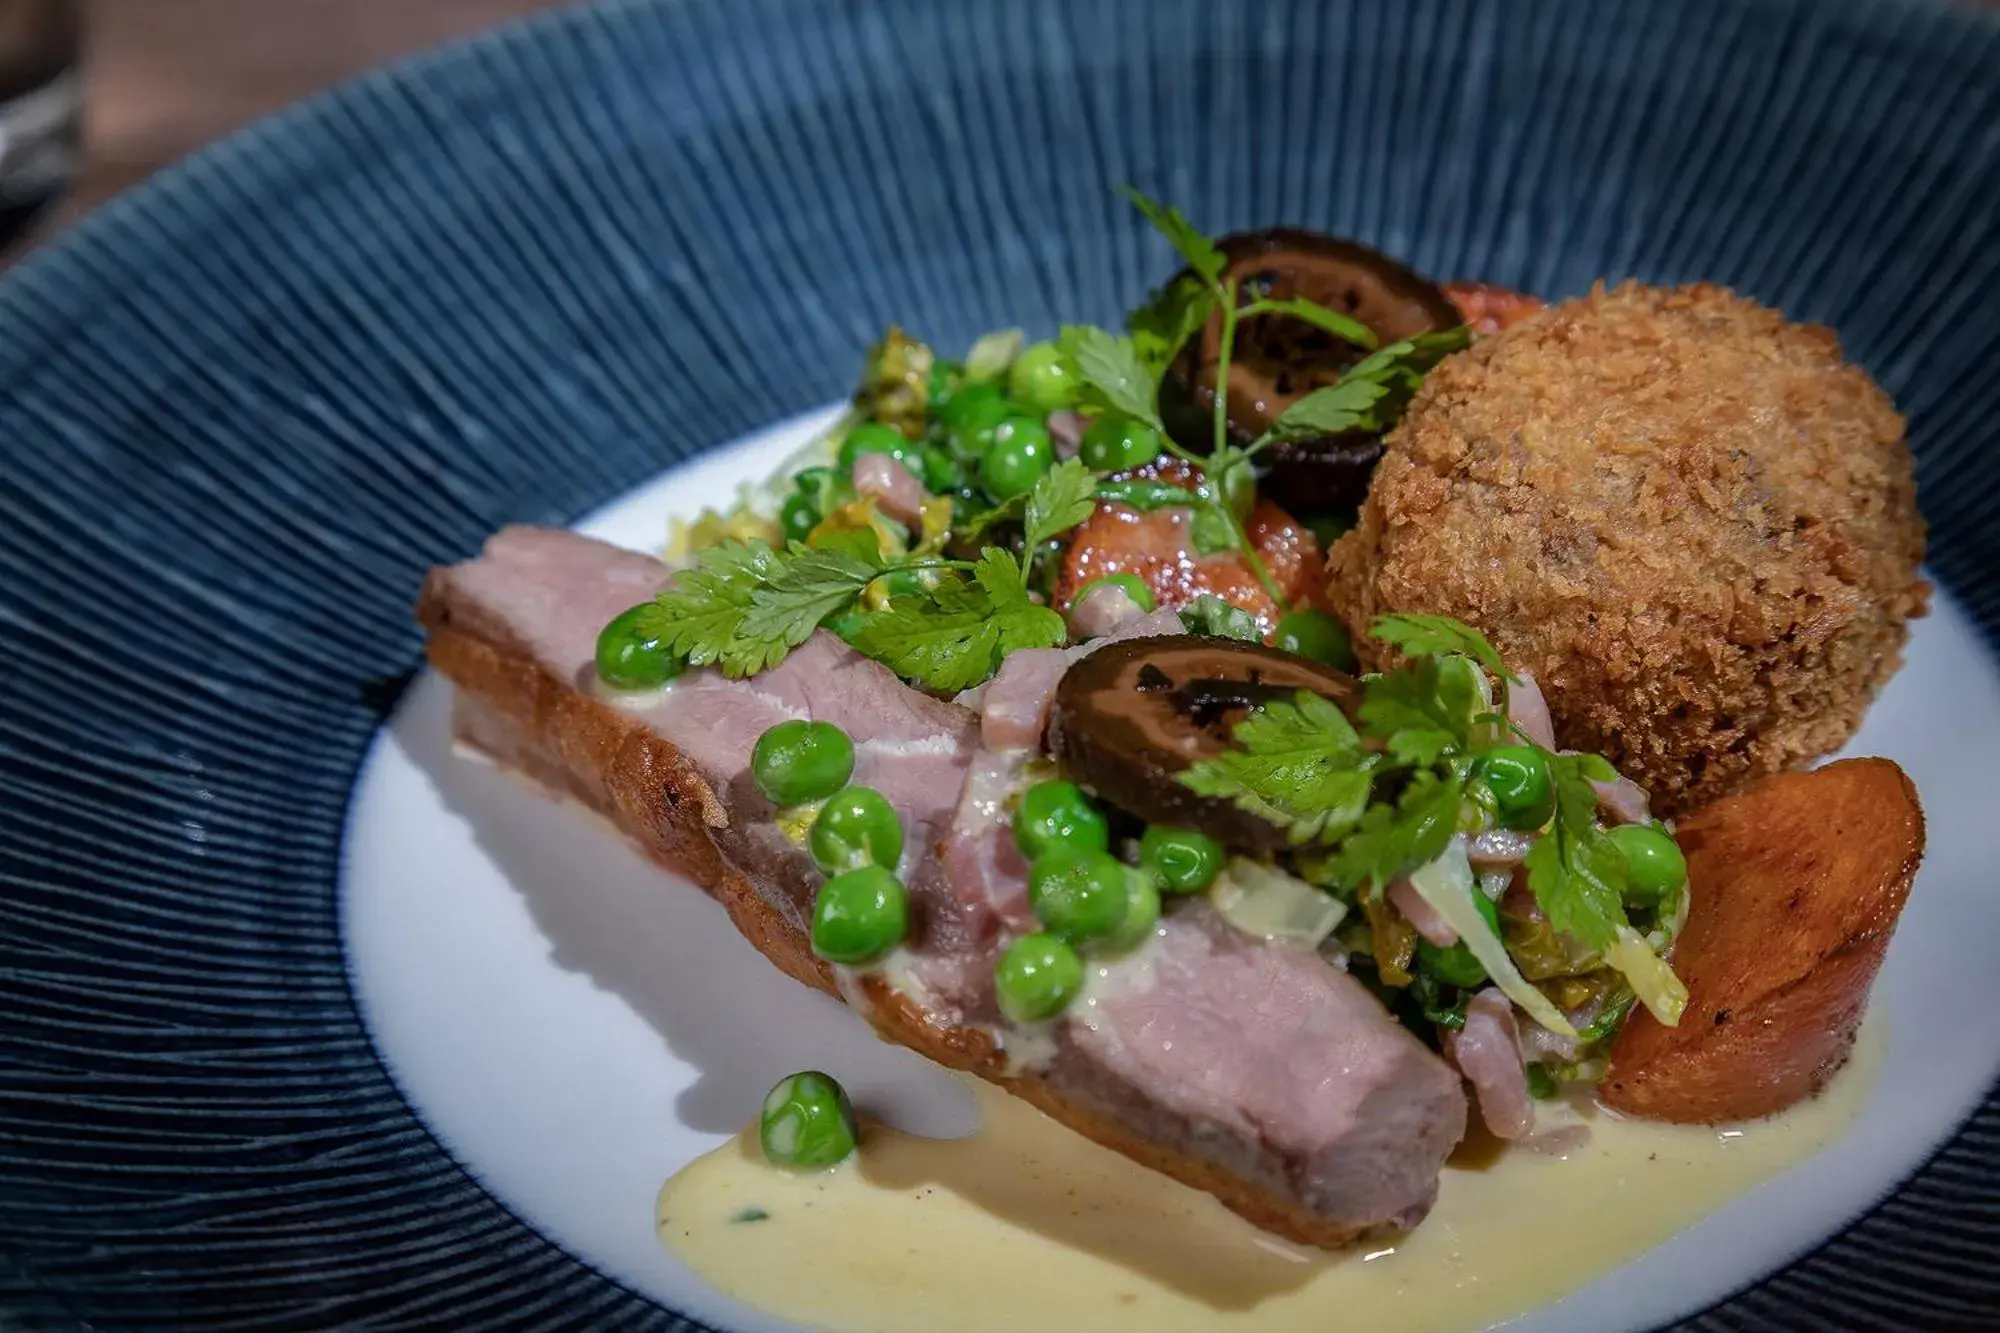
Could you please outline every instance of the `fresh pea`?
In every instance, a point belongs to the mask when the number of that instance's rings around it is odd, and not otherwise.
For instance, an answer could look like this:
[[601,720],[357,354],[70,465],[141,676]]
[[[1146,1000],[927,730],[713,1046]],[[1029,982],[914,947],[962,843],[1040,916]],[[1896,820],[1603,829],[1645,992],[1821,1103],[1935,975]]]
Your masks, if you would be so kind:
[[1158,924],[1161,912],[1161,904],[1158,887],[1150,874],[1130,866],[1121,866],[1127,886],[1127,901],[1124,919],[1117,929],[1102,939],[1103,946],[1111,952],[1122,953],[1138,947],[1152,936]]
[[1342,624],[1323,612],[1311,608],[1289,612],[1280,617],[1275,628],[1275,647],[1321,662],[1337,670],[1351,672],[1357,664],[1348,632]]
[[1554,813],[1555,797],[1546,756],[1539,748],[1528,745],[1507,745],[1488,750],[1479,755],[1474,768],[1475,773],[1493,793],[1497,818],[1504,827],[1517,830],[1532,830],[1542,828]]
[[1156,881],[1162,891],[1177,894],[1197,893],[1207,889],[1219,873],[1226,856],[1224,847],[1212,837],[1193,829],[1150,824],[1143,833],[1140,842],[1140,864]]
[[1016,410],[998,386],[990,383],[966,384],[951,396],[940,409],[939,416],[947,438],[954,452],[963,458],[975,458],[981,455],[991,442],[994,430]]
[[1095,589],[1101,586],[1113,586],[1123,589],[1136,606],[1145,613],[1150,613],[1157,609],[1157,601],[1150,587],[1137,575],[1129,573],[1118,573],[1094,578],[1077,592],[1072,604],[1079,603]]
[[1058,1016],[1080,993],[1084,979],[1083,960],[1071,946],[1055,936],[1037,932],[1016,940],[1002,955],[995,968],[996,997],[1003,1012],[1010,1020],[1021,1023],[1041,1022]]
[[1059,779],[1035,783],[1022,794],[1013,822],[1015,841],[1023,856],[1031,860],[1054,848],[1102,851],[1108,849],[1109,833],[1106,819],[1077,784]]
[[[1487,980],[1487,972],[1462,939],[1447,948],[1442,948],[1420,938],[1417,943],[1417,955],[1422,965],[1440,980],[1464,989],[1476,988]],[[1475,889],[1472,896],[1481,915],[1497,936],[1500,929],[1497,906],[1484,892]]]
[[857,459],[864,453],[878,453],[886,455],[914,471],[920,466],[917,457],[918,446],[892,427],[876,422],[863,422],[853,427],[840,447],[837,458],[839,470],[844,474],[851,473]]
[[800,492],[787,496],[780,508],[780,527],[787,541],[804,542],[821,520],[822,515],[810,497]]
[[1653,907],[1684,885],[1688,876],[1685,857],[1672,837],[1658,828],[1643,824],[1626,824],[1610,830],[1609,836],[1625,858],[1627,870],[1626,901],[1633,907]]
[[1159,456],[1163,446],[1159,433],[1146,424],[1120,414],[1105,414],[1091,421],[1082,434],[1079,446],[1079,456],[1086,465],[1096,471],[1113,472],[1135,469],[1151,462]]
[[1008,389],[1012,397],[1034,410],[1045,414],[1068,406],[1074,401],[1079,385],[1077,370],[1052,342],[1043,341],[1029,345],[1018,354],[1009,370]]
[[857,1123],[848,1096],[838,1082],[820,1071],[801,1071],[778,1081],[763,1100],[760,1121],[760,1143],[768,1162],[792,1170],[819,1169],[835,1165],[853,1153],[857,1142]]
[[1053,848],[1036,857],[1029,870],[1029,902],[1039,920],[1050,931],[1074,942],[1114,934],[1123,925],[1131,902],[1124,867],[1105,851]]
[[927,405],[932,415],[938,415],[945,404],[958,388],[963,377],[963,367],[958,363],[940,359],[934,361],[929,375]]
[[831,874],[870,864],[893,869],[898,865],[904,842],[903,827],[893,807],[877,790],[864,786],[852,785],[841,788],[826,800],[815,820],[808,839],[809,851],[822,872]]
[[760,790],[778,806],[793,806],[830,796],[847,782],[855,766],[852,741],[836,725],[794,719],[776,724],[761,735],[753,747],[752,775]]
[[669,651],[662,641],[644,633],[639,625],[647,603],[618,614],[600,633],[595,647],[595,661],[598,676],[612,688],[633,690],[657,688],[681,673],[686,667],[685,661]]
[[1033,417],[1009,416],[993,429],[991,442],[979,464],[980,482],[996,501],[1004,501],[1026,493],[1041,476],[1050,470],[1054,463],[1053,444],[1045,423]]
[[926,445],[919,452],[920,477],[926,490],[935,495],[956,492],[964,483],[963,469],[957,459],[945,449],[932,445]]
[[900,880],[888,869],[879,865],[865,865],[836,875],[821,886],[814,902],[811,938],[814,954],[836,964],[858,966],[873,962],[902,941],[908,929],[908,897]]

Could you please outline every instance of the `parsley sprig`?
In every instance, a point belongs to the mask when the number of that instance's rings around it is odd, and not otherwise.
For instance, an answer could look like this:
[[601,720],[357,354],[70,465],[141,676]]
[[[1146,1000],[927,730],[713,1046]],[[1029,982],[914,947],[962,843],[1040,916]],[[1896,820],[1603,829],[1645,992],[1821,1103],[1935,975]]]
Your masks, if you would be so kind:
[[[1371,637],[1398,650],[1404,661],[1393,669],[1365,677],[1353,722],[1337,705],[1311,692],[1266,704],[1237,723],[1229,750],[1191,766],[1180,780],[1199,795],[1221,796],[1285,829],[1294,845],[1310,851],[1309,874],[1336,891],[1379,897],[1392,882],[1444,856],[1475,792],[1474,763],[1482,749],[1516,743],[1490,693],[1515,681],[1489,640],[1467,625],[1440,615],[1388,615],[1371,625]],[[1624,857],[1598,822],[1597,783],[1617,780],[1616,770],[1597,754],[1544,753],[1556,794],[1555,813],[1524,861],[1528,887],[1554,930],[1573,938],[1617,969],[1663,1021],[1675,1021],[1686,992],[1633,928],[1623,905],[1626,876]]]
[[[1221,250],[1177,209],[1126,185],[1123,194],[1183,259],[1186,269],[1128,317],[1125,337],[1091,326],[1066,326],[1058,343],[1085,383],[1082,407],[1086,412],[1118,411],[1159,431],[1169,451],[1203,470],[1205,481],[1194,506],[1205,549],[1236,549],[1270,596],[1282,604],[1284,597],[1250,541],[1241,516],[1226,498],[1245,486],[1231,474],[1249,469],[1256,454],[1272,444],[1361,430],[1380,433],[1392,426],[1425,374],[1443,356],[1468,344],[1467,329],[1427,334],[1381,348],[1374,332],[1352,317],[1301,297],[1244,296]],[[1296,318],[1370,352],[1337,382],[1300,398],[1248,447],[1238,447],[1229,440],[1227,388],[1237,329],[1243,320],[1260,317]],[[1169,438],[1156,406],[1159,380],[1181,348],[1219,309],[1221,320],[1211,443],[1205,457],[1193,454]]]
[[[941,692],[961,691],[988,678],[1008,651],[1061,645],[1067,638],[1062,616],[1034,599],[1029,583],[1037,548],[1089,518],[1099,477],[1078,461],[1069,459],[1039,478],[1020,507],[1025,539],[1019,559],[1002,548],[986,545],[975,560],[948,560],[932,556],[884,557],[870,536],[858,541],[835,535],[819,546],[793,542],[781,550],[761,542],[733,541],[705,549],[645,610],[638,628],[695,666],[715,665],[733,679],[774,668],[823,624],[854,611],[844,635],[851,645],[925,688]],[[882,611],[855,612],[862,593],[874,581],[899,572],[930,575],[920,590],[891,599]]]

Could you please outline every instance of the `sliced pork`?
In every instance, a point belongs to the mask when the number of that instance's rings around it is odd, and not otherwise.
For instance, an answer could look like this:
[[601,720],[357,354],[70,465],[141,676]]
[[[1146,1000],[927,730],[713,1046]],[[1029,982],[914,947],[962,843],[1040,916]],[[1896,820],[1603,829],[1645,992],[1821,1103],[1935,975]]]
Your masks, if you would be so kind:
[[[1104,968],[1083,1000],[1039,1035],[1006,1029],[991,1001],[991,961],[1008,938],[1031,926],[1007,806],[1036,750],[982,746],[978,714],[920,693],[829,635],[817,634],[776,669],[740,682],[700,669],[653,693],[617,697],[599,690],[593,671],[595,637],[603,623],[656,590],[669,575],[659,563],[568,533],[514,527],[495,536],[479,559],[433,572],[419,606],[434,663],[459,685],[462,737],[609,817],[650,851],[718,895],[750,939],[791,976],[864,1003],[878,1030],[933,1057],[998,1079],[1060,1119],[1219,1198],[1261,1225],[1308,1243],[1337,1244],[1379,1227],[1412,1225],[1429,1208],[1442,1159],[1463,1132],[1466,1108],[1457,1076],[1394,1021],[1358,983],[1311,951],[1266,943],[1235,932],[1200,900],[1177,904],[1148,946]],[[910,828],[903,867],[916,925],[890,969],[836,978],[805,943],[817,872],[747,777],[752,746],[765,727],[791,716],[835,722],[857,742],[856,780],[883,790]]]

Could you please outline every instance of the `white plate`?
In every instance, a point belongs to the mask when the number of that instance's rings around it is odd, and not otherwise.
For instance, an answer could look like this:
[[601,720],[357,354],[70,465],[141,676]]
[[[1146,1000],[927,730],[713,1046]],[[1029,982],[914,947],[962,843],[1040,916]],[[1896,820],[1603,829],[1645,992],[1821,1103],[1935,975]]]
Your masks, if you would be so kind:
[[[738,1130],[774,1080],[802,1066],[831,1068],[867,1105],[914,1132],[952,1135],[970,1129],[970,1102],[948,1075],[908,1052],[883,1044],[835,1003],[781,976],[735,933],[718,905],[639,858],[587,817],[549,802],[505,774],[455,756],[448,741],[448,687],[428,673],[416,683],[365,765],[350,821],[344,879],[344,936],[361,1010],[399,1085],[446,1147],[500,1199],[564,1248],[668,1306],[734,1331],[792,1328],[710,1291],[655,1241],[653,1198],[665,1177]],[[1849,752],[1892,756],[1913,776],[1927,811],[1930,848],[1875,996],[1890,1016],[1890,1055],[1860,1120],[1838,1144],[1635,1261],[1513,1326],[1538,1333],[1644,1328],[1699,1309],[1779,1267],[1843,1225],[1909,1175],[1973,1109],[2000,1070],[2000,1024],[1966,1019],[1989,1012],[1990,951],[2000,940],[2000,821],[1991,809],[1988,757],[2000,747],[2000,675],[1959,608],[1942,596]],[[580,525],[590,534],[649,550],[663,543],[667,518],[728,501],[738,482],[762,477],[829,418],[830,411],[795,420],[671,473]]]

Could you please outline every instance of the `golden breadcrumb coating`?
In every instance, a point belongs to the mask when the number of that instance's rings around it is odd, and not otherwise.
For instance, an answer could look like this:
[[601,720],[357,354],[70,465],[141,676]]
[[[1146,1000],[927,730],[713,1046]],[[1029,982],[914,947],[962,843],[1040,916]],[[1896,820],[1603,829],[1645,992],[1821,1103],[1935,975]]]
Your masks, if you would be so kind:
[[1435,369],[1392,436],[1357,525],[1329,553],[1329,595],[1364,645],[1363,629],[1379,612],[1416,611],[1454,615],[1487,632],[1511,665],[1531,671],[1546,692],[1561,746],[1602,752],[1653,795],[1655,812],[1685,811],[1760,776],[1828,753],[1849,739],[1874,695],[1898,666],[1909,620],[1925,611],[1929,589],[1918,573],[1925,542],[1902,419],[1879,385],[1843,358],[1836,338],[1709,284],[1669,290],[1629,284],[1557,306],[1484,340]]

